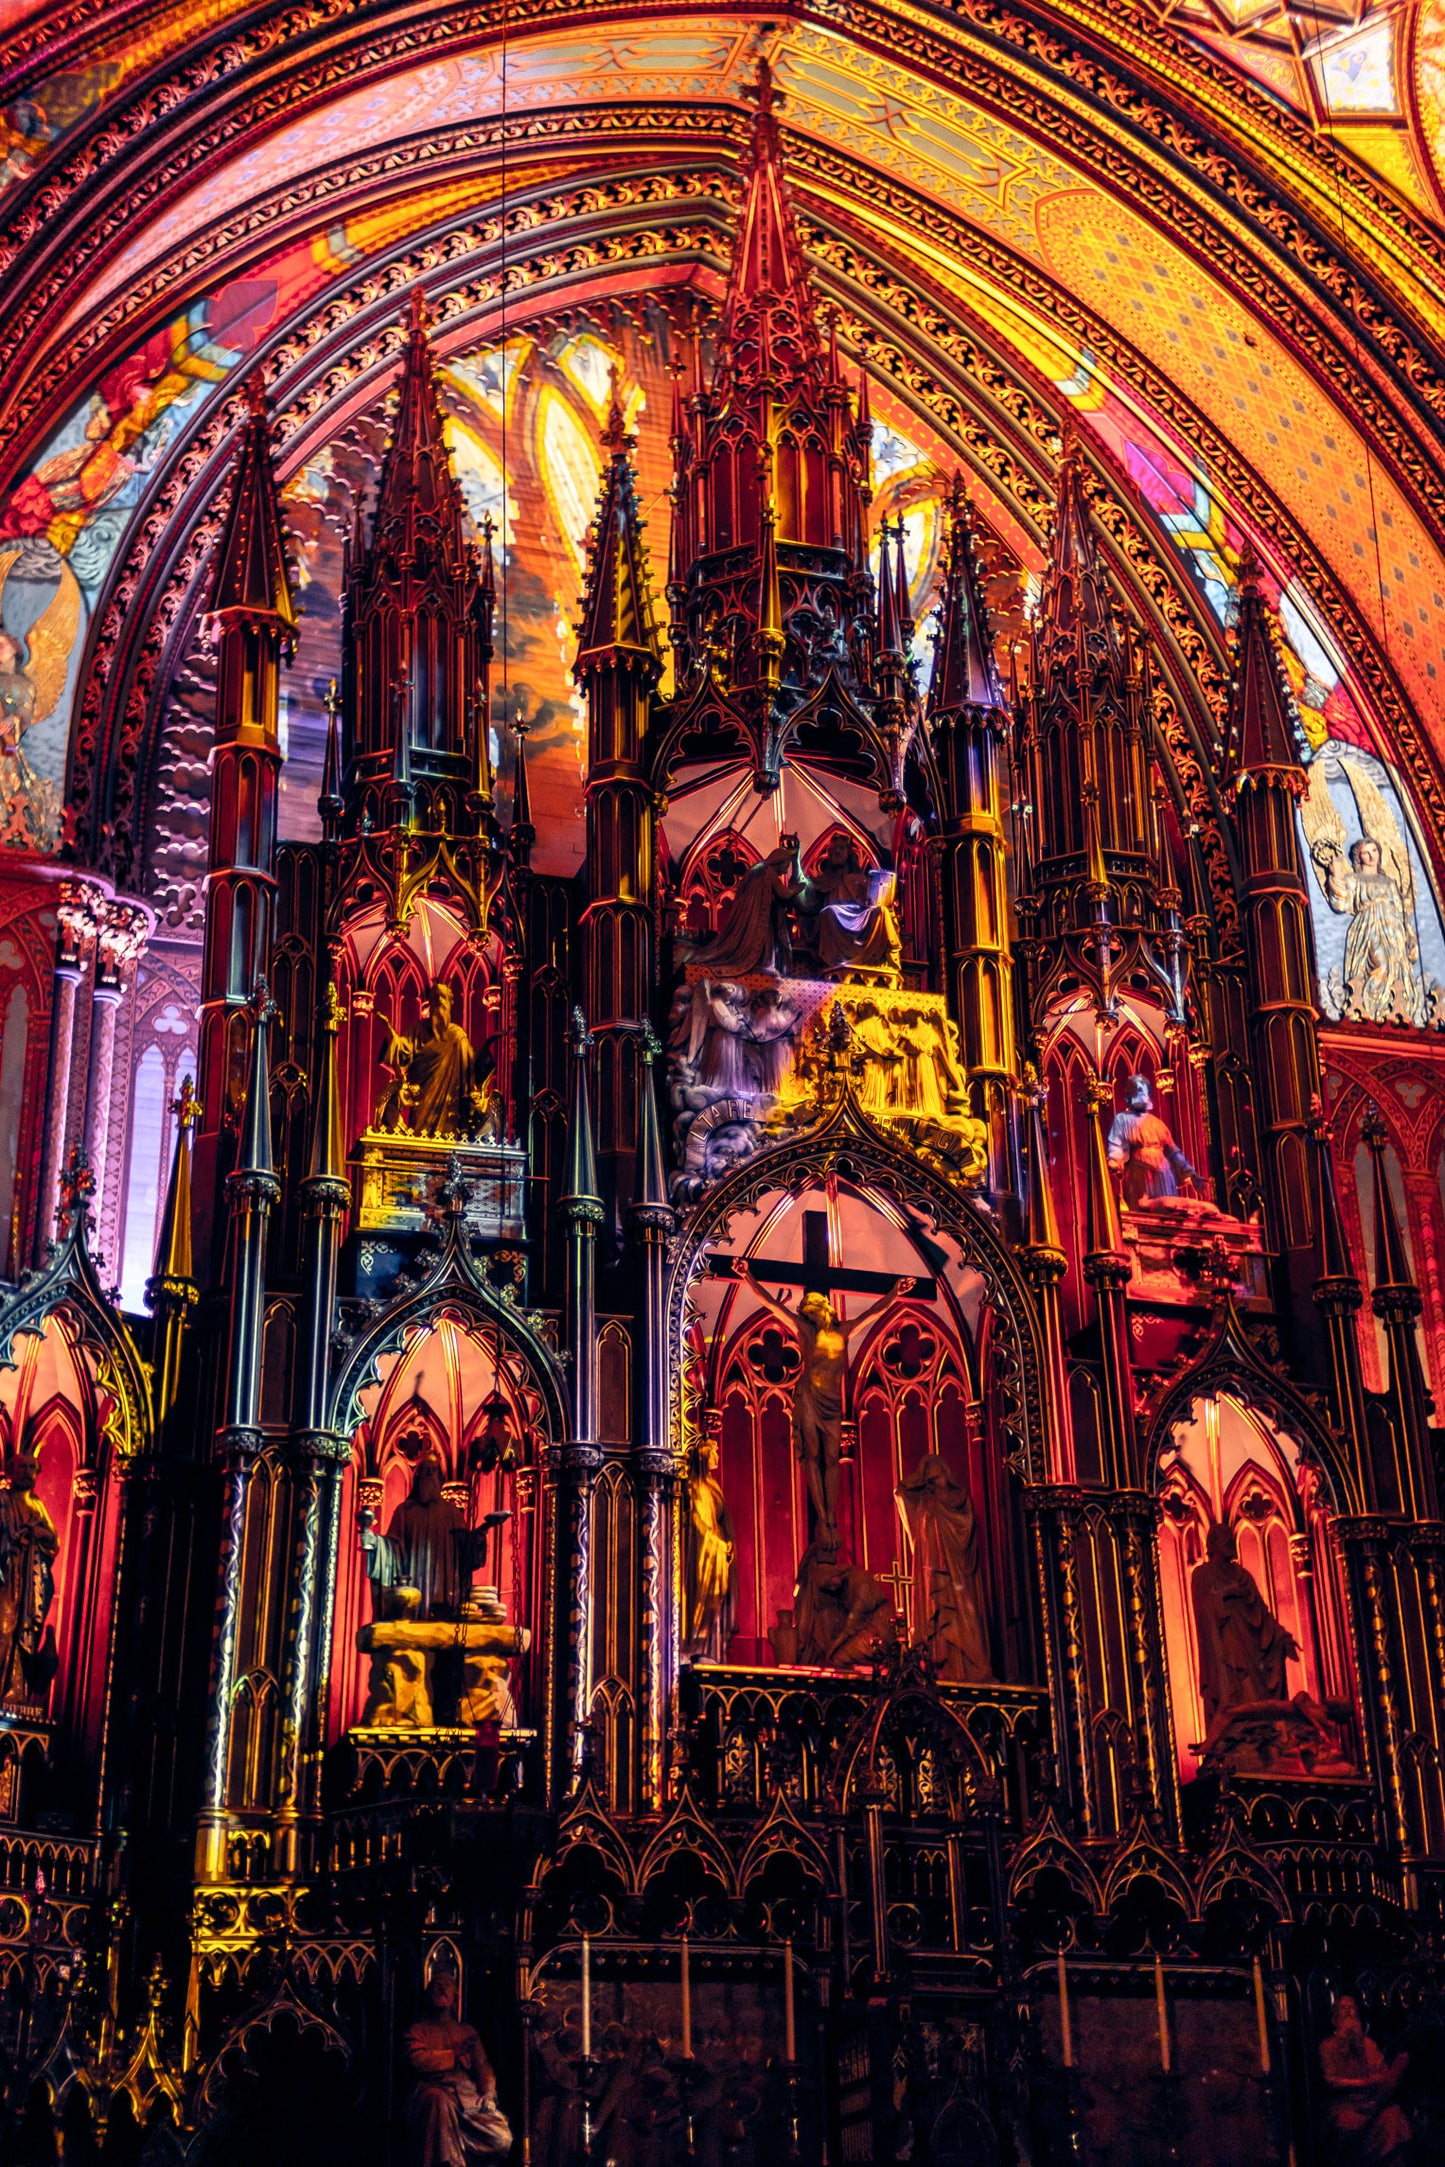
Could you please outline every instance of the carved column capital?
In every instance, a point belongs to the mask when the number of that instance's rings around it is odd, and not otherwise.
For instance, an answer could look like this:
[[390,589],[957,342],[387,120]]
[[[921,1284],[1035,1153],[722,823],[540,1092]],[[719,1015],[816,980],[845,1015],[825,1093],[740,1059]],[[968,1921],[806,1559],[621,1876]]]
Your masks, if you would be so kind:
[[119,997],[143,950],[151,928],[151,915],[141,904],[103,898],[95,908],[96,989],[97,995]]

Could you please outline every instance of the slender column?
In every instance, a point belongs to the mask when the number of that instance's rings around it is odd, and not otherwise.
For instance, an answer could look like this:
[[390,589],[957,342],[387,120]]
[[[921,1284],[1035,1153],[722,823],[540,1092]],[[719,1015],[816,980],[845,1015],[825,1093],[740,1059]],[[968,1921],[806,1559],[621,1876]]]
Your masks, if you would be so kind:
[[1031,1072],[1024,1094],[1027,1152],[1024,1266],[1035,1291],[1043,1353],[1043,1428],[1050,1480],[1068,1484],[1076,1479],[1076,1467],[1059,1288],[1068,1268],[1059,1234],[1049,1178],[1043,1116],[1045,1093]]
[[597,1445],[599,1374],[595,1292],[596,1235],[605,1213],[598,1191],[588,1078],[592,1041],[580,1009],[574,1011],[572,1026],[572,1079],[566,1189],[560,1202],[565,1231],[566,1340],[573,1371],[572,1435],[552,1459],[557,1479],[557,1598],[559,1605],[556,1690],[559,1717],[554,1742],[554,1785],[565,1790],[575,1781],[581,1767],[583,1736],[590,1706],[591,1602],[591,1504],[601,1455]]
[[1367,1513],[1380,1509],[1378,1477],[1368,1425],[1357,1321],[1364,1297],[1350,1257],[1339,1210],[1330,1134],[1316,1100],[1312,1115],[1310,1134],[1314,1160],[1314,1214],[1319,1275],[1313,1286],[1313,1299],[1325,1326],[1336,1423],[1349,1439],[1359,1476],[1361,1501]]
[[1084,1492],[1072,1486],[1031,1487],[1025,1495],[1034,1528],[1035,1565],[1044,1630],[1045,1659],[1057,1740],[1064,1756],[1063,1782],[1072,1799],[1080,1833],[1086,1838],[1099,1833],[1076,1550],[1076,1522],[1084,1502]]
[[1107,1159],[1101,1116],[1112,1095],[1106,1083],[1095,1084],[1089,1118],[1089,1164],[1087,1248],[1083,1261],[1084,1275],[1096,1291],[1104,1399],[1106,1478],[1109,1487],[1124,1489],[1136,1487],[1135,1405],[1125,1297],[1132,1266],[1124,1244]]
[[1389,1597],[1388,1523],[1372,1515],[1339,1519],[1335,1525],[1346,1565],[1352,1623],[1364,1721],[1367,1773],[1384,1797],[1389,1839],[1401,1855],[1409,1854],[1410,1830],[1401,1775],[1401,1742],[1394,1660],[1388,1611]]
[[247,1505],[254,1466],[264,1441],[259,1422],[266,1241],[271,1213],[281,1193],[274,1171],[270,1124],[268,1034],[277,1012],[263,979],[258,979],[253,1004],[253,1054],[239,1164],[228,1177],[231,1292],[223,1424],[215,1442],[223,1477],[223,1504],[202,1805],[197,1834],[196,1877],[214,1882],[225,1877],[230,1714],[234,1688]]
[[314,1810],[313,1786],[306,1782],[306,1747],[318,1713],[312,1683],[319,1640],[329,1643],[335,1576],[327,1571],[337,1483],[350,1446],[327,1428],[331,1336],[334,1328],[338,1262],[343,1222],[352,1197],[345,1173],[335,1047],[343,1011],[333,983],[327,983],[319,1024],[320,1069],[309,1170],[298,1191],[304,1217],[301,1328],[291,1453],[293,1504],[288,1610],[282,1654],[283,1761],[278,1822],[281,1869],[285,1875],[307,1870],[301,1826]]
[[97,905],[95,965],[85,1119],[85,1146],[96,1184],[95,1213],[98,1226],[108,1218],[113,1200],[106,1195],[107,1160],[113,1099],[115,1041],[119,1007],[125,995],[127,981],[142,950],[150,924],[149,914],[138,906],[106,900]]
[[1152,1804],[1170,1827],[1177,1827],[1178,1809],[1170,1735],[1167,1665],[1165,1661],[1162,1606],[1157,1574],[1156,1511],[1154,1499],[1141,1490],[1116,1499],[1111,1514],[1122,1570],[1127,1653],[1133,1676],[1133,1723],[1136,1751]]
[[182,1359],[187,1319],[199,1295],[193,1272],[191,1160],[191,1132],[200,1110],[188,1075],[172,1108],[178,1119],[176,1147],[155,1262],[155,1272],[145,1289],[155,1320],[154,1355],[156,1424],[161,1436],[167,1432],[180,1396]]
[[47,1102],[43,1138],[34,1244],[34,1263],[41,1264],[55,1235],[62,1169],[65,1163],[71,1074],[79,986],[95,941],[97,907],[104,901],[100,890],[88,882],[63,880],[58,887],[56,951],[52,991],[50,1050],[47,1077]]
[[1389,1388],[1397,1414],[1399,1441],[1397,1474],[1401,1506],[1407,1517],[1416,1522],[1431,1522],[1439,1519],[1439,1504],[1426,1388],[1419,1355],[1416,1329],[1424,1307],[1405,1249],[1386,1172],[1385,1153],[1388,1137],[1384,1121],[1376,1108],[1364,1127],[1372,1158],[1375,1232],[1375,1269],[1372,1308],[1385,1330],[1389,1352]]
[[644,1811],[660,1810],[664,1798],[664,1730],[677,1670],[679,1622],[672,1596],[671,1534],[676,1521],[671,1498],[677,1482],[677,1463],[669,1441],[669,1376],[665,1300],[666,1251],[677,1221],[667,1199],[654,1071],[661,1050],[653,1033],[644,1029],[638,1195],[628,1214],[641,1279],[638,1449],[635,1461],[639,1544],[639,1694],[641,1717],[641,1798]]

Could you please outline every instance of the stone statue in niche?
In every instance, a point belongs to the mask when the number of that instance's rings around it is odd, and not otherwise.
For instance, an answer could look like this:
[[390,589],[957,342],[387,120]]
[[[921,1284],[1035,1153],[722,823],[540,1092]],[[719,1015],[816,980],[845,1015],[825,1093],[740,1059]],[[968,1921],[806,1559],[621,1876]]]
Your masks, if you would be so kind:
[[1303,1692],[1288,1696],[1286,1665],[1299,1651],[1296,1641],[1269,1609],[1251,1573],[1238,1562],[1234,1529],[1218,1523],[1208,1530],[1205,1561],[1195,1569],[1190,1587],[1198,1647],[1200,1691],[1206,1718],[1206,1737],[1200,1748],[1204,1760],[1237,1773],[1334,1777],[1354,1774],[1351,1709],[1342,1702],[1319,1703]]
[[978,1559],[974,1508],[966,1492],[957,1484],[941,1455],[927,1454],[894,1493],[912,1546],[913,1644],[925,1649],[941,1679],[983,1683],[992,1679]]
[[736,1547],[731,1519],[718,1474],[719,1449],[715,1439],[705,1438],[695,1454],[694,1470],[688,1481],[689,1515],[687,1551],[688,1645],[694,1652],[711,1653],[731,1591]]
[[375,1127],[382,1131],[449,1139],[476,1135],[494,1120],[491,1096],[480,1073],[478,1059],[466,1033],[453,1017],[454,996],[449,985],[437,980],[426,995],[426,1026],[413,1036],[401,1033],[386,1017],[379,1018],[386,1034],[380,1058],[392,1079],[376,1111]]
[[415,1615],[422,1620],[459,1618],[474,1572],[484,1563],[490,1530],[498,1522],[491,1516],[482,1529],[470,1529],[458,1507],[443,1494],[443,1468],[435,1453],[424,1449],[415,1462],[410,1494],[395,1511],[385,1536],[375,1533],[369,1512],[362,1515],[360,1541],[380,1618],[401,1615],[396,1599],[405,1588],[416,1591]]
[[845,1323],[825,1295],[815,1290],[804,1294],[796,1312],[768,1292],[753,1272],[751,1259],[735,1259],[735,1274],[749,1285],[761,1302],[796,1334],[803,1357],[793,1392],[792,1431],[795,1455],[804,1468],[818,1545],[836,1555],[838,1543],[837,1513],[842,1429],[847,1378],[848,1336],[887,1303],[908,1292],[914,1284],[912,1277],[899,1277],[890,1288]]
[[57,1667],[53,1631],[48,1622],[54,1596],[54,1566],[59,1546],[57,1533],[46,1508],[34,1494],[38,1470],[37,1457],[22,1451],[11,1454],[6,1465],[6,1487],[0,1494],[0,1702],[33,1702],[41,1699]]
[[487,1722],[515,1725],[507,1659],[526,1652],[530,1637],[525,1628],[511,1627],[494,1588],[471,1589],[472,1575],[485,1564],[491,1531],[511,1517],[505,1510],[487,1514],[479,1528],[469,1528],[457,1507],[443,1494],[441,1462],[426,1449],[417,1458],[410,1494],[395,1511],[385,1537],[375,1533],[369,1512],[363,1512],[360,1539],[377,1615],[357,1633],[357,1646],[372,1659],[363,1726],[428,1730],[439,1722],[473,1728]]
[[776,848],[738,880],[727,916],[711,943],[697,951],[697,959],[714,977],[735,978],[764,973],[787,976],[793,967],[793,944],[789,911],[802,886],[797,835],[783,835]]
[[1107,1141],[1107,1157],[1110,1170],[1122,1177],[1122,1201],[1127,1208],[1178,1195],[1183,1182],[1199,1184],[1199,1176],[1177,1145],[1168,1125],[1154,1110],[1152,1089],[1147,1078],[1137,1074],[1129,1080],[1126,1109],[1114,1115]]
[[1300,1653],[1298,1644],[1271,1613],[1250,1571],[1238,1561],[1235,1529],[1224,1523],[1214,1523],[1207,1532],[1205,1561],[1195,1568],[1190,1586],[1199,1648],[1199,1685],[1207,1723],[1212,1732],[1220,1715],[1241,1707],[1286,1699],[1286,1662]]
[[900,937],[894,908],[895,876],[890,872],[863,868],[852,840],[841,833],[833,835],[816,870],[803,880],[798,900],[800,943],[816,960],[817,974],[822,977],[859,977],[896,984],[900,968]]
[[457,2016],[458,1984],[452,1972],[437,1969],[427,1984],[423,2015],[407,2030],[404,2049],[415,2080],[406,2110],[412,2167],[474,2167],[472,2163],[503,2158],[512,2149],[512,2131],[496,2102],[496,2082],[477,2031]]

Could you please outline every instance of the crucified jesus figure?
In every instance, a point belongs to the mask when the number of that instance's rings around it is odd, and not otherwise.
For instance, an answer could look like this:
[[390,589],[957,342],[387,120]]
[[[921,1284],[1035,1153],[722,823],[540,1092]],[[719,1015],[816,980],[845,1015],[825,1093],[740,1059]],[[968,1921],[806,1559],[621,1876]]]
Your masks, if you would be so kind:
[[796,1312],[765,1290],[747,1258],[734,1259],[734,1275],[748,1284],[764,1305],[797,1334],[803,1359],[793,1395],[792,1430],[795,1455],[803,1467],[815,1518],[815,1541],[819,1549],[836,1556],[838,1544],[837,1515],[842,1425],[847,1376],[848,1335],[887,1303],[908,1292],[916,1282],[910,1277],[901,1277],[845,1324],[826,1296],[815,1291],[804,1294]]

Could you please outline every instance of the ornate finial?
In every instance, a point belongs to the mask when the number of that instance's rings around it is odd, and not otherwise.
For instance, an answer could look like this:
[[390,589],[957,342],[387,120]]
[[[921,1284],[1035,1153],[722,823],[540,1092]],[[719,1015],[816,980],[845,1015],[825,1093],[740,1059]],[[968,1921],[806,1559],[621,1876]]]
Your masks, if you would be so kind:
[[194,1092],[192,1076],[188,1074],[182,1078],[179,1096],[172,1104],[171,1110],[177,1117],[182,1134],[194,1128],[200,1119],[200,1103]]
[[281,1013],[271,996],[268,982],[264,974],[258,972],[255,977],[251,999],[249,1004],[254,1024],[258,1027],[272,1025]]
[[616,363],[609,366],[609,404],[600,442],[604,450],[616,455],[629,449],[635,440],[627,428],[625,411],[620,388],[620,373]]
[[642,1048],[642,1057],[645,1065],[652,1066],[661,1055],[661,1044],[651,1023],[645,1020],[641,1025],[640,1032]]
[[80,1204],[86,1204],[95,1193],[96,1181],[84,1145],[76,1144],[71,1150],[61,1177],[60,1192],[62,1209],[68,1213]]
[[424,336],[430,325],[430,313],[423,288],[418,284],[411,289],[408,302],[408,326],[411,334]]
[[471,1185],[466,1181],[463,1162],[460,1154],[454,1150],[449,1157],[446,1172],[436,1186],[434,1203],[427,1216],[459,1223],[464,1218],[471,1195]]
[[766,56],[760,53],[757,60],[757,73],[754,82],[746,87],[744,94],[756,104],[759,114],[769,115],[784,102],[783,95],[776,88],[771,65]]
[[1308,1131],[1313,1141],[1320,1147],[1328,1147],[1332,1141],[1332,1128],[1318,1093],[1310,1093],[1307,1121]]
[[339,1031],[346,1018],[346,1012],[334,980],[328,978],[322,995],[321,1010],[321,1022],[324,1030],[334,1033]]
[[254,421],[265,423],[267,419],[267,399],[266,388],[262,372],[259,366],[247,376],[242,389],[249,417]]
[[333,676],[330,681],[322,703],[329,720],[333,722],[339,713],[342,704],[337,679]]
[[583,1011],[580,1006],[574,1006],[571,1012],[568,1037],[574,1054],[578,1059],[583,1058],[591,1051],[593,1044],[592,1035],[588,1029]]
[[1377,1154],[1383,1153],[1389,1143],[1389,1129],[1378,1103],[1371,1100],[1362,1123],[1362,1134],[1370,1149]]

